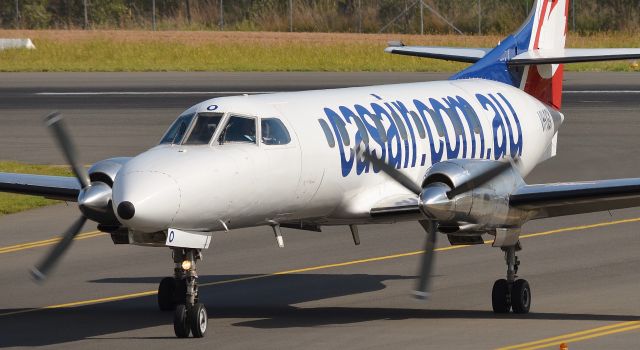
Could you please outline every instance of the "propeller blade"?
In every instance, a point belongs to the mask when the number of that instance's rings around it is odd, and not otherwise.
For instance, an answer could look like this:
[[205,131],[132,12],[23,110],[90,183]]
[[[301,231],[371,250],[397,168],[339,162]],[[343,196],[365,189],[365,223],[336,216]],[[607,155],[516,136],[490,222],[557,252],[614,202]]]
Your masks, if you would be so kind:
[[46,125],[52,132],[67,161],[72,168],[73,171],[83,188],[89,187],[90,183],[89,177],[86,170],[78,160],[77,151],[68,133],[61,114],[58,112],[53,112],[45,117],[44,120]]
[[450,200],[458,195],[474,189],[475,188],[481,186],[486,183],[500,175],[507,170],[512,167],[512,162],[511,160],[508,162],[500,162],[494,165],[487,170],[461,184],[453,189],[447,192],[447,196]]
[[61,237],[61,239],[41,262],[31,269],[31,274],[36,281],[43,281],[51,270],[57,263],[61,257],[67,250],[70,246],[73,240],[78,234],[84,225],[87,219],[83,216],[82,216],[74,222]]
[[411,179],[405,175],[397,169],[383,161],[371,155],[368,151],[364,150],[362,153],[363,157],[377,167],[383,172],[404,187],[418,196],[422,192],[422,188]]
[[414,292],[415,297],[419,299],[427,299],[430,295],[429,291],[430,289],[430,282],[431,272],[433,267],[434,255],[438,225],[436,221],[424,220],[419,222],[428,234],[425,241],[425,246],[421,265],[419,278],[416,290]]

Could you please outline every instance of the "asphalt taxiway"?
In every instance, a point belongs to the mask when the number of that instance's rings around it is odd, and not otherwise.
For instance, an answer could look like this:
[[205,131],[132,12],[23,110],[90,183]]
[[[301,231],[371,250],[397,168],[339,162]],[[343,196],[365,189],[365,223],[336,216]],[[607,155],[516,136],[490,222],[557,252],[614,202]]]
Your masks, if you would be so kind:
[[[71,203],[0,217],[0,347],[44,346],[54,348],[257,348],[270,349],[293,348],[366,348],[511,349],[558,348],[559,342],[568,342],[571,349],[630,349],[640,344],[640,254],[640,211],[633,209],[537,221],[525,225],[520,274],[532,284],[533,305],[531,314],[496,316],[491,311],[490,294],[493,281],[506,273],[501,252],[487,245],[452,249],[441,239],[434,272],[432,300],[424,303],[410,297],[424,236],[417,223],[361,227],[362,246],[354,247],[346,227],[327,228],[321,233],[285,230],[285,249],[278,249],[270,229],[260,228],[217,234],[199,269],[203,285],[200,296],[210,311],[210,328],[206,338],[182,340],[173,338],[172,314],[157,311],[154,292],[160,279],[173,271],[169,250],[113,245],[107,235],[97,234],[89,224],[50,280],[41,287],[30,281],[27,271],[45,252],[58,232],[63,231],[79,214]],[[59,164],[64,162],[41,124],[41,116],[53,108],[65,113],[85,163],[116,155],[133,155],[153,145],[172,120],[186,107],[203,99],[224,94],[296,90],[440,79],[444,75],[411,73],[229,73],[35,74],[0,74],[0,159]],[[637,154],[640,131],[640,75],[613,73],[566,74],[565,122],[560,131],[557,157],[543,164],[526,179],[531,183],[640,176],[640,158]]]

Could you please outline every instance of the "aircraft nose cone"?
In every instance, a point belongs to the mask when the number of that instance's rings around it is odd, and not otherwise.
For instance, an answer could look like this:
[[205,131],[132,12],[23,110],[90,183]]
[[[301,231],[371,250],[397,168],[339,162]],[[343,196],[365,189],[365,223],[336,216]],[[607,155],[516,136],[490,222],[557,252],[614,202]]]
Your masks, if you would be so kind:
[[122,219],[129,220],[135,215],[135,208],[134,206],[131,202],[125,201],[119,204],[117,208],[117,212],[118,214]]
[[177,214],[180,207],[180,189],[175,179],[168,174],[157,171],[131,171],[117,175],[113,187],[113,208],[122,224],[131,229],[142,232],[156,232],[165,230],[170,227]]

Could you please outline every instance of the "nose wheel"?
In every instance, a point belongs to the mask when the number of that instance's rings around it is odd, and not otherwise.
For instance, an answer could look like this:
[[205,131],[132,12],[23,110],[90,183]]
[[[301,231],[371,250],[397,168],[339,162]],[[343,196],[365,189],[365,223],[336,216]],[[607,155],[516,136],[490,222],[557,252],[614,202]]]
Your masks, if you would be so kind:
[[198,302],[198,290],[196,266],[197,261],[201,259],[200,251],[196,249],[191,249],[173,248],[173,258],[176,265],[174,278],[168,277],[163,279],[160,283],[158,290],[158,305],[161,311],[167,311],[174,310],[174,329],[175,333],[178,338],[186,338],[192,335],[196,338],[200,338],[204,336],[206,332],[208,324],[208,314],[205,305]]
[[167,277],[162,279],[159,285],[157,297],[158,306],[161,311],[174,311],[177,305],[186,303],[186,280],[174,277]]
[[174,332],[178,338],[187,338],[191,333],[194,338],[203,338],[206,332],[208,324],[208,315],[205,306],[201,303],[197,303],[189,308],[183,304],[177,305],[174,314]]
[[195,338],[200,338],[204,336],[208,325],[208,316],[207,311],[205,307],[202,303],[196,303],[187,313],[187,321],[189,325],[191,332]]
[[530,286],[527,280],[521,279],[517,279],[517,273],[520,262],[515,253],[517,246],[503,247],[507,267],[507,278],[497,280],[494,284],[492,291],[492,305],[494,313],[509,313],[512,309],[513,313],[522,314],[528,313],[530,309],[532,297]]

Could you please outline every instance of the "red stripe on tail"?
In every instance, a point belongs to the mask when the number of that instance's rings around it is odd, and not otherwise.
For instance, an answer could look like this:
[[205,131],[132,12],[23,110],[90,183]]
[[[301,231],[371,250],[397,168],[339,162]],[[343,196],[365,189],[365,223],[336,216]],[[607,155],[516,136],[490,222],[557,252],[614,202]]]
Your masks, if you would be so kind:
[[[545,103],[559,110],[562,104],[563,74],[563,65],[559,65],[551,78],[545,78],[540,75],[537,66],[530,66],[528,69],[527,79],[524,87],[524,91]],[[539,49],[541,33],[546,20],[550,18],[560,1],[556,0],[543,0],[544,2],[541,11],[537,30],[535,34],[533,49]],[[566,8],[561,10],[567,12],[569,1],[566,1]],[[565,33],[562,34],[566,36],[566,23],[565,26]],[[551,7],[549,10],[549,2],[551,2]]]

